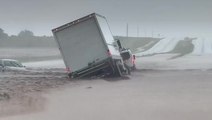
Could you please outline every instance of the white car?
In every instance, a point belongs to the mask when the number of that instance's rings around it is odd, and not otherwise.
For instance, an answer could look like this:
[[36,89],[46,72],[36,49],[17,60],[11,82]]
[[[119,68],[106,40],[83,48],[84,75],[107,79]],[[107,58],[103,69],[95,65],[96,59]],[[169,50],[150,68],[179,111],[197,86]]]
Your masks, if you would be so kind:
[[19,61],[11,59],[0,59],[0,71],[6,71],[10,70],[8,71],[13,70],[11,71],[16,70],[14,71],[19,70],[26,70],[25,66],[22,65]]

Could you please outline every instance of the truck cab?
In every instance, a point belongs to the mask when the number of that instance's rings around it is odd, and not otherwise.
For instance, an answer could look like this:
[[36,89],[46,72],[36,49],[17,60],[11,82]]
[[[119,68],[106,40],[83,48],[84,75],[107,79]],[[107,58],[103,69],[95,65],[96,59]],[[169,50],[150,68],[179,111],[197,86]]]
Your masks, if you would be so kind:
[[119,51],[125,65],[125,67],[129,70],[127,71],[135,70],[136,69],[135,64],[135,54],[134,56],[129,48],[126,48],[122,47],[122,45],[119,39],[116,39],[116,42],[119,48]]
[[135,55],[133,55],[130,49],[122,49],[120,52],[121,55],[124,63],[125,64],[127,65],[124,67],[129,67],[131,71],[132,70],[135,70],[136,69],[135,64]]

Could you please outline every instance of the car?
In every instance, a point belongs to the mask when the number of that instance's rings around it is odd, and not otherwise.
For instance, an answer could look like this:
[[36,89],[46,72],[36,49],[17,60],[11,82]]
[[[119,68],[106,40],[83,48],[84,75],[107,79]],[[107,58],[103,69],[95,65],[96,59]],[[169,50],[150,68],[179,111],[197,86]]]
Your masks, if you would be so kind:
[[19,61],[12,59],[0,59],[0,71],[4,72],[5,71],[9,71],[13,70],[11,71],[16,70],[14,71],[19,70],[26,70],[26,67],[22,65]]

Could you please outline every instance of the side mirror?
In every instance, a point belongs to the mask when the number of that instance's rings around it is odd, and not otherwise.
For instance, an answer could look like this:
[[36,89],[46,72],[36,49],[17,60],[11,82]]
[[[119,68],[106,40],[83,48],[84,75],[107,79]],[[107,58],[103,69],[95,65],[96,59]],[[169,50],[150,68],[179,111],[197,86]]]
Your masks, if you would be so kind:
[[122,50],[122,47],[121,43],[119,39],[115,39],[120,50],[121,48]]
[[122,49],[122,46],[120,40],[118,40],[117,43],[119,47],[119,49]]

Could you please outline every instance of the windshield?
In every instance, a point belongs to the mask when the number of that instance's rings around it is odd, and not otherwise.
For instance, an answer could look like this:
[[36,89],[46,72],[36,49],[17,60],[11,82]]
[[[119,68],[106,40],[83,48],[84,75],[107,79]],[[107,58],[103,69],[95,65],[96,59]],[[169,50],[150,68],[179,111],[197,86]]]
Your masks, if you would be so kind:
[[20,63],[16,61],[4,61],[4,66],[13,67],[22,67],[24,66]]
[[124,59],[122,60],[126,60],[130,58],[130,53],[128,52],[124,52],[120,54],[122,55],[120,56]]

